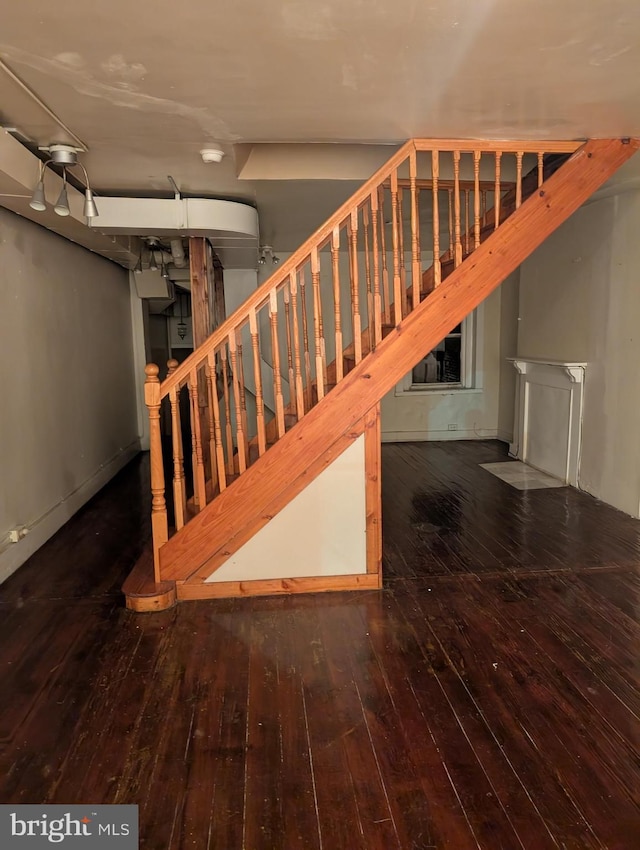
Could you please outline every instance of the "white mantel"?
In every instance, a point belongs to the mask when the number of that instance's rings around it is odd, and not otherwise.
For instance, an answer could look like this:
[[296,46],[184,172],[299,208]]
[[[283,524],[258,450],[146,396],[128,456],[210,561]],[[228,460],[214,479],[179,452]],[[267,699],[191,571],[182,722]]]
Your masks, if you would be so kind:
[[530,358],[508,358],[518,372],[515,406],[514,439],[510,446],[510,455],[558,478],[574,486],[578,485],[584,380],[587,363]]

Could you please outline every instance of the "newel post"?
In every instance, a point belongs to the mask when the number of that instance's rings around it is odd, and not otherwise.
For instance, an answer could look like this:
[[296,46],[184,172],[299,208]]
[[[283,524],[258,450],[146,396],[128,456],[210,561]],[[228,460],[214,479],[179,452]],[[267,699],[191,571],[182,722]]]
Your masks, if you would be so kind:
[[146,378],[145,385],[145,402],[149,411],[150,433],[150,461],[152,504],[152,512],[151,516],[155,577],[156,581],[160,582],[159,565],[159,549],[168,539],[168,527],[160,424],[160,409],[161,405],[159,373],[159,367],[154,364],[146,364],[145,369]]

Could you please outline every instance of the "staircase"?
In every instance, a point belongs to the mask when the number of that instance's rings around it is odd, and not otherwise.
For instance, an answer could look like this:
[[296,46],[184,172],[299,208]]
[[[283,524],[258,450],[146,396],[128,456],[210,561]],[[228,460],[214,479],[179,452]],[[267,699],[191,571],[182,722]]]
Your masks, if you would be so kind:
[[[155,611],[179,599],[381,586],[379,495],[379,401],[430,350],[488,296],[534,250],[639,148],[636,139],[577,142],[494,142],[438,140],[410,140],[179,367],[174,364],[165,382],[159,383],[157,365],[146,366],[145,397],[150,417],[152,516],[153,543],[123,587],[129,608]],[[349,575],[211,583],[212,575],[363,434],[366,483],[366,570]],[[183,445],[180,395],[189,395],[191,447]],[[161,434],[161,408],[172,429],[169,442]],[[266,379],[274,406],[273,416],[264,405]],[[248,414],[245,387],[256,397]]]

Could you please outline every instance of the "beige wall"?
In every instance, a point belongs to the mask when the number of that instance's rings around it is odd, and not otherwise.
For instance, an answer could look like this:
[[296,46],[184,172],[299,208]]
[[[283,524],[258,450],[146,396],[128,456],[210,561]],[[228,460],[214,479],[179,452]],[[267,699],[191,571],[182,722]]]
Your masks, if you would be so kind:
[[512,276],[479,307],[476,314],[475,373],[475,386],[471,388],[432,390],[420,392],[402,392],[400,384],[382,399],[382,436],[384,441],[431,440],[499,438],[509,439],[512,427],[515,375],[504,359],[505,351],[509,350],[517,318],[517,302],[514,293],[517,289],[517,276]]
[[[0,416],[0,581],[22,563],[139,449],[133,364],[130,295],[127,271],[8,211],[0,210],[0,385],[2,389],[2,412]],[[30,529],[21,543],[7,544],[7,533],[20,525]]]
[[640,510],[640,452],[637,436],[640,430],[640,370],[636,369],[640,358],[640,302],[638,280],[640,272],[640,192],[634,191],[589,203],[581,208],[526,261],[521,270],[518,356],[587,362],[579,487],[636,517]]

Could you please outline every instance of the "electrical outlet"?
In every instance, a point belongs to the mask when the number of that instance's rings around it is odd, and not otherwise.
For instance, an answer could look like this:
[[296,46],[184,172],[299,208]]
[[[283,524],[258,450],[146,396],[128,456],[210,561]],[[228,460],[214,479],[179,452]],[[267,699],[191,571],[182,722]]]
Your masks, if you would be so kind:
[[18,543],[21,539],[25,537],[29,530],[23,526],[18,527],[10,530],[8,535],[10,543]]
[[457,424],[455,423],[452,423],[448,424],[448,430],[451,431],[456,431],[457,429]]

